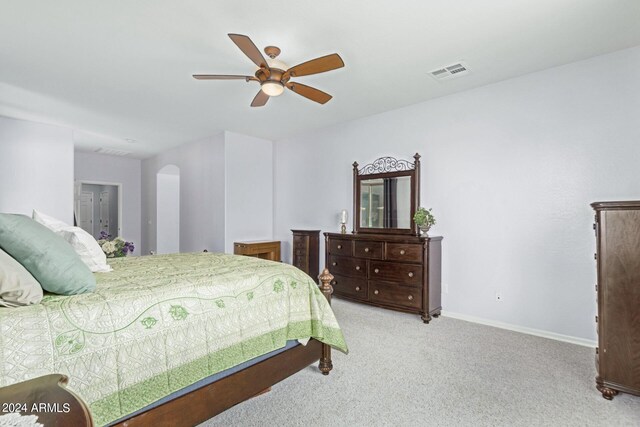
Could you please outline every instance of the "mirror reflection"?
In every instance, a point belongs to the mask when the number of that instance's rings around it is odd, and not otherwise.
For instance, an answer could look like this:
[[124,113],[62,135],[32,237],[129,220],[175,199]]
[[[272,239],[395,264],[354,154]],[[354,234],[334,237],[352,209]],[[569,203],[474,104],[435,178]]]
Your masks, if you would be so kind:
[[402,176],[398,177],[383,178],[360,180],[360,226],[367,228],[399,228],[406,229],[411,227],[411,214],[410,210],[411,202],[411,176]]

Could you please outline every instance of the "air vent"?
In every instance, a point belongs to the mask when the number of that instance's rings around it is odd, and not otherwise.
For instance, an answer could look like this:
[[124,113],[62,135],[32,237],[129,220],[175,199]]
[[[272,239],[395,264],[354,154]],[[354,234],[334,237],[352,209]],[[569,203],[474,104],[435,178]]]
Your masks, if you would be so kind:
[[106,148],[100,148],[96,150],[97,153],[110,155],[119,156],[126,156],[132,153],[130,152],[121,150]]
[[434,70],[430,72],[431,76],[437,80],[445,80],[460,77],[469,73],[469,67],[465,62],[461,61],[460,62]]

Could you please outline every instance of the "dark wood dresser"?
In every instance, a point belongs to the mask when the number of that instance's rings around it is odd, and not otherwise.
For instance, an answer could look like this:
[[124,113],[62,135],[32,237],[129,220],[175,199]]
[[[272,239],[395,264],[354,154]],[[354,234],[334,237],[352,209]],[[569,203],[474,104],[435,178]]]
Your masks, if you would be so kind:
[[596,386],[605,399],[611,400],[620,391],[640,395],[640,201],[628,202],[601,202],[590,204],[596,211],[594,229],[596,233],[597,251],[595,255],[597,262],[597,280],[596,287],[598,307],[597,323],[598,343],[596,350]]
[[428,324],[432,317],[439,317],[441,310],[441,237],[419,237],[412,235],[374,234],[350,234],[324,233],[325,239],[326,265],[334,276],[333,286],[335,295],[344,298],[368,304],[401,311],[420,314],[423,321]]
[[293,249],[292,264],[301,270],[317,281],[319,274],[319,238],[320,230],[291,230],[293,234]]

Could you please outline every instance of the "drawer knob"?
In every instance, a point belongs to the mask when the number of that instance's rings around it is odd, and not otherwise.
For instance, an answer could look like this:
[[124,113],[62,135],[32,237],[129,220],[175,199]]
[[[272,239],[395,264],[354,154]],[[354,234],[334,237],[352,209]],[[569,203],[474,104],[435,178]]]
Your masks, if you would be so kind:
[[360,266],[356,266],[355,268],[358,272],[361,268]]
[[403,249],[401,250],[400,251],[400,255],[405,255],[405,253],[406,253],[404,249]]
[[409,277],[413,277],[414,275],[414,273],[413,272],[409,272],[408,275]]
[[377,267],[375,270],[374,268],[374,273],[377,273],[375,274],[379,273],[379,269]]
[[356,286],[355,290],[358,291],[360,291],[362,289],[358,286]]
[[367,254],[370,250],[367,246],[364,250]]
[[377,295],[379,294],[379,291],[378,290],[374,290],[374,294]]
[[332,281],[331,282],[332,286],[333,285],[337,284],[337,282],[338,281],[334,280]]
[[332,266],[336,266],[337,264],[337,262],[332,262]]
[[338,244],[340,245],[337,245],[337,249],[342,249],[342,245]]
[[413,296],[411,295],[410,295],[408,296],[408,300],[411,300],[409,301],[413,300]]

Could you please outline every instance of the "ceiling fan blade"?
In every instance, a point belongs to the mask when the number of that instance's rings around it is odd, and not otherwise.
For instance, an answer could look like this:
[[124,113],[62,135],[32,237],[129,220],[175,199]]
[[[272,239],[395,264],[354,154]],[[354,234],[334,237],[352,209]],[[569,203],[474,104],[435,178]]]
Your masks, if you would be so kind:
[[334,53],[329,55],[317,58],[297,65],[289,69],[286,73],[293,77],[297,77],[315,74],[330,71],[344,66],[344,62],[338,54]]
[[251,107],[258,107],[263,106],[266,104],[270,97],[265,93],[261,90],[260,90],[256,96],[254,98],[251,104]]
[[324,104],[330,100],[332,96],[324,92],[309,86],[294,82],[290,82],[286,84],[287,88],[288,88],[296,93],[320,104]]
[[193,77],[198,80],[243,80],[247,81],[254,80],[258,80],[252,76],[230,75],[214,75],[198,74],[194,74]]
[[267,62],[263,56],[260,51],[251,40],[248,36],[244,35],[236,34],[227,34],[231,39],[249,59],[251,59],[258,67],[263,68],[268,68]]

